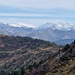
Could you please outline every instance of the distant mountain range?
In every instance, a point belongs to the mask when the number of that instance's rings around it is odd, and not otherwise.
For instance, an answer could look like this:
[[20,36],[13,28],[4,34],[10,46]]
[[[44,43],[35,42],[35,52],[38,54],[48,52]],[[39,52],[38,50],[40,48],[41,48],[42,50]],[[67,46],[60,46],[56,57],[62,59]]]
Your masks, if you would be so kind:
[[33,25],[29,24],[22,23],[12,24],[8,24],[0,23],[0,34],[10,35],[15,36],[27,36],[40,39],[46,40],[50,41],[55,42],[58,44],[62,44],[60,45],[65,44],[66,44],[65,41],[66,39],[68,44],[69,43],[72,42],[71,39],[74,40],[75,38],[75,24],[73,23],[64,23],[58,22],[60,23],[47,23],[39,27],[38,28]]

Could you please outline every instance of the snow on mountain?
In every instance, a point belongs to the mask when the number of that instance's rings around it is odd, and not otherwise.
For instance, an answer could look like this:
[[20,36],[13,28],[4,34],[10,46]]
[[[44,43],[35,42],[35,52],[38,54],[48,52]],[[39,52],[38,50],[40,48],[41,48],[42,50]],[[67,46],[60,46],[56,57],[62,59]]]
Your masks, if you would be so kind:
[[47,23],[42,26],[39,27],[42,28],[48,28],[60,30],[67,31],[71,30],[75,30],[75,24],[73,23],[69,23],[65,22],[65,23],[60,22],[58,23]]
[[[57,23],[47,23],[39,27],[38,29],[40,29],[44,28],[44,29],[46,28],[50,28],[54,30],[57,29],[57,30],[61,30],[65,31],[74,30],[75,32],[75,23],[71,23],[63,22],[59,22]],[[37,26],[31,25],[33,24],[20,23],[7,23],[9,24],[3,24],[5,25],[16,27],[20,27],[33,28],[37,29]],[[4,25],[2,24],[4,23],[0,23],[0,25]]]
[[31,28],[35,28],[35,26],[31,24],[21,23],[17,23],[13,24],[7,24],[14,27],[24,27]]

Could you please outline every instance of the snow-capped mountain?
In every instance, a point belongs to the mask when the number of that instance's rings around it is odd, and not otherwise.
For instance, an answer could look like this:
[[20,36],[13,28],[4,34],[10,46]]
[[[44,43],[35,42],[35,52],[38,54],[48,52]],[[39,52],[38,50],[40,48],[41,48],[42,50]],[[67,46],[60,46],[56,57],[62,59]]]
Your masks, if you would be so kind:
[[11,23],[13,24],[8,24],[9,26],[18,27],[24,27],[31,28],[35,28],[35,26],[31,24],[21,23]]
[[50,28],[56,30],[54,29],[66,31],[72,30],[75,30],[75,23],[71,23],[63,22],[65,23],[59,22],[57,23],[47,23],[39,27],[40,28]]
[[[0,34],[10,35],[15,36],[27,36],[40,39],[44,40],[53,41],[51,42],[56,42],[57,44],[60,43],[62,44],[62,40],[73,39],[75,39],[75,24],[71,23],[64,23],[58,22],[60,23],[47,23],[42,26],[41,26],[38,28],[33,25],[29,24],[21,23],[12,24],[8,24],[0,23]],[[64,43],[65,45],[65,42]]]
[[26,35],[31,33],[34,29],[35,27],[33,25],[29,24],[19,23],[15,24],[11,24],[7,23],[9,24],[0,23],[0,34],[11,35],[15,36],[13,35],[18,36],[16,35],[21,36],[26,36]]

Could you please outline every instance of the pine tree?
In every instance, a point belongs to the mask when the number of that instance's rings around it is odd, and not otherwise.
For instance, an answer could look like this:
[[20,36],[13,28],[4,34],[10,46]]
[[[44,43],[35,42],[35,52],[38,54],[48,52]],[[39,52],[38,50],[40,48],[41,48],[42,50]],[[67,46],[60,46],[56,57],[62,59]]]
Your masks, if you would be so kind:
[[23,66],[21,69],[21,75],[24,75],[25,73],[25,68]]

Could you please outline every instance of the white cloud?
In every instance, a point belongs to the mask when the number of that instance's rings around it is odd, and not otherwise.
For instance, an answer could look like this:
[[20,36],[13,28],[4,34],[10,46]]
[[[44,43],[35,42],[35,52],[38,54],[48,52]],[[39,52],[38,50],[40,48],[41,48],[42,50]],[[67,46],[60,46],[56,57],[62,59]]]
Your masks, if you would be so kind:
[[44,16],[42,17],[48,17],[49,16],[53,17],[53,15],[51,14],[43,14],[31,13],[0,13],[0,16],[12,16],[16,17],[17,16],[22,17],[26,16],[31,17],[36,17],[36,16],[40,17]]

